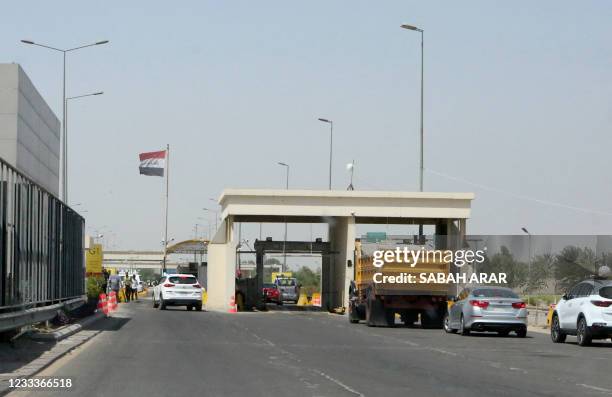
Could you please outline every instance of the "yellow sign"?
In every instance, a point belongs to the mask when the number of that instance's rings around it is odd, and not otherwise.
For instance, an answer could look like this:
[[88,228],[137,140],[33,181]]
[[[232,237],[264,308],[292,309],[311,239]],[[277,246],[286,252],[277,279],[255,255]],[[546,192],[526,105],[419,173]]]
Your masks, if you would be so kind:
[[291,278],[292,276],[292,272],[272,272],[271,277],[271,282],[275,282],[276,278]]
[[86,272],[89,274],[102,274],[103,253],[101,244],[94,244],[91,248],[86,251]]

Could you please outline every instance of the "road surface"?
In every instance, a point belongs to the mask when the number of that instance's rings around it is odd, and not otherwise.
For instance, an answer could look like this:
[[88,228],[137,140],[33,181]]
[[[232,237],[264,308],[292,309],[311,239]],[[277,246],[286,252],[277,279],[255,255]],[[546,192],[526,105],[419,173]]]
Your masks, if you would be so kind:
[[286,311],[229,314],[187,311],[182,308],[171,308],[165,311],[153,309],[150,300],[144,299],[137,302],[122,304],[114,319],[106,320],[104,331],[69,355],[59,360],[39,375],[73,379],[74,385],[70,393],[55,391],[18,392],[12,395],[51,396],[179,396],[376,396],[397,395],[426,396],[593,396],[612,395],[612,343],[606,342],[584,348],[578,347],[571,336],[566,344],[554,345],[547,335],[532,333],[525,340],[515,337],[447,335],[441,330],[424,330],[417,328],[369,328],[363,324],[351,325],[344,316],[321,313]]

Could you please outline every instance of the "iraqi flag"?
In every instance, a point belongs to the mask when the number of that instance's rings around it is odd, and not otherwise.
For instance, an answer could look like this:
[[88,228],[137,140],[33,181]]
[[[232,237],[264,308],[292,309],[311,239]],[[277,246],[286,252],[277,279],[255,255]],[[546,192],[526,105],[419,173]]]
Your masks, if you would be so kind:
[[140,160],[140,164],[139,169],[141,175],[154,176],[159,176],[163,177],[164,173],[166,158],[166,150],[161,151],[142,153],[139,156]]

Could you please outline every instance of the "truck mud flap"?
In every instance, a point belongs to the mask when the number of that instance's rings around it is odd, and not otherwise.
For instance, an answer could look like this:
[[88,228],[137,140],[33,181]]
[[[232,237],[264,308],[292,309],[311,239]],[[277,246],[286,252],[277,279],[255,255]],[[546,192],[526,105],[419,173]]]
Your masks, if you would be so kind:
[[369,326],[386,327],[390,327],[394,326],[395,322],[395,313],[391,310],[384,307],[384,302],[378,299],[368,299],[366,306],[366,324]]

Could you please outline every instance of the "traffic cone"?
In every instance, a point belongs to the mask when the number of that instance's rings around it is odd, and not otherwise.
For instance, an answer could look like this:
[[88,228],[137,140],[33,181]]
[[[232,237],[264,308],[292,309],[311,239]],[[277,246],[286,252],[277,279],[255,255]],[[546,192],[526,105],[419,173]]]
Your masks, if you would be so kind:
[[237,313],[237,306],[235,301],[235,297],[233,294],[230,299],[230,309],[227,311],[230,313]]
[[103,293],[99,295],[99,299],[98,304],[97,306],[98,310],[102,311],[107,317],[108,315],[108,305],[107,298],[106,294]]
[[109,304],[108,302],[109,307],[109,311],[113,311],[116,310],[117,306],[117,298],[116,293],[115,291],[111,291],[109,295]]

